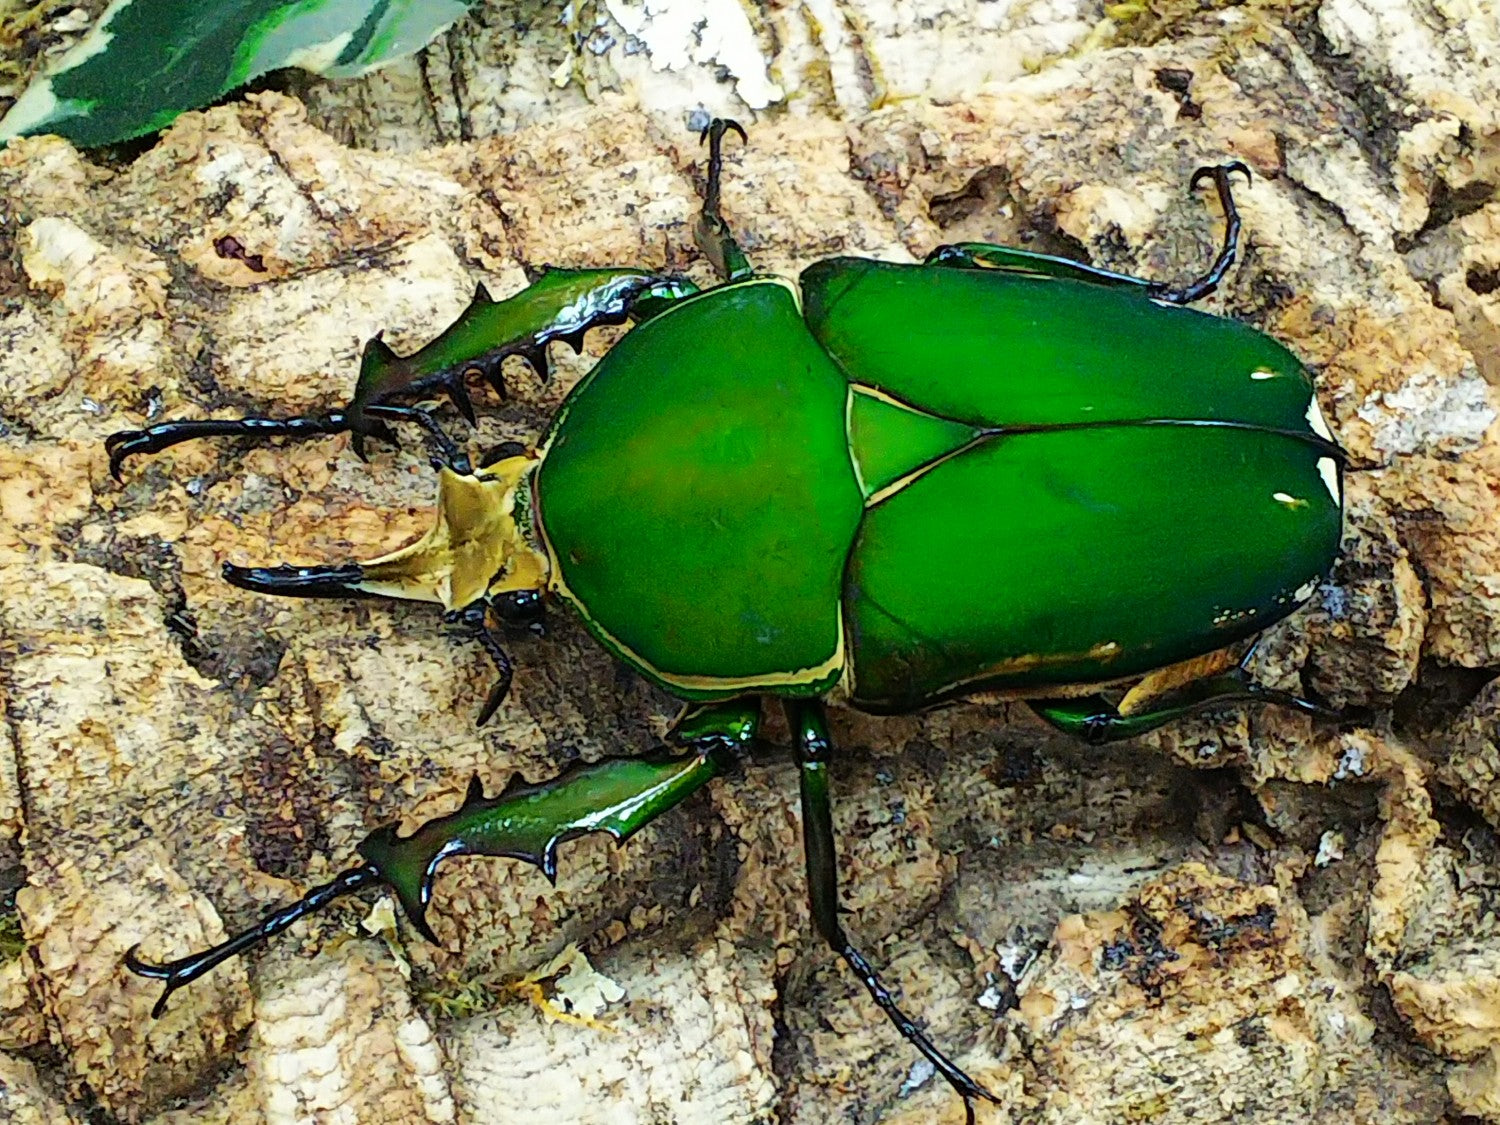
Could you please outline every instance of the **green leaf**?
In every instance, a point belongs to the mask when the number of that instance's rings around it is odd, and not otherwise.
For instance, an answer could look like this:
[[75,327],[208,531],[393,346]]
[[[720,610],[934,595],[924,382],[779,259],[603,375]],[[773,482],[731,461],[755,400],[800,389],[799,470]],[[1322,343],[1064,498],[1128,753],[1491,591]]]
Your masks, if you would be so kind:
[[471,0],[123,0],[114,0],[94,27],[47,74],[35,80],[0,121],[0,141],[25,134],[58,133],[84,147],[127,139],[160,128],[183,111],[210,103],[257,76],[282,67],[297,67],[328,77],[352,77],[417,50],[466,13]]

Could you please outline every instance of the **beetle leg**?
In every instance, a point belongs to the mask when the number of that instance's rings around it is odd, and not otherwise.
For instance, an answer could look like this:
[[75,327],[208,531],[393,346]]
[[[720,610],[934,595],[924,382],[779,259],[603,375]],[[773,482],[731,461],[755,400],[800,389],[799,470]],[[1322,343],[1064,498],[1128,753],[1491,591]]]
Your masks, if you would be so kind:
[[1248,702],[1277,705],[1326,720],[1340,721],[1355,717],[1284,691],[1265,687],[1252,681],[1242,664],[1230,670],[1191,682],[1164,698],[1162,705],[1125,713],[1099,695],[1067,699],[1028,701],[1033,710],[1048,723],[1091,744],[1099,744],[1130,738],[1151,731],[1179,718],[1210,708],[1236,702]]
[[531,862],[555,883],[559,844],[592,831],[603,831],[620,843],[733,765],[738,736],[704,732],[685,754],[670,754],[664,747],[645,757],[609,758],[590,764],[577,764],[549,782],[530,784],[515,776],[496,797],[486,797],[478,777],[472,780],[461,808],[425,823],[408,836],[399,836],[394,824],[378,828],[357,847],[363,862],[308,892],[301,900],[270,914],[250,928],[209,949],[160,963],[143,960],[133,946],[124,961],[131,972],[166,983],[152,1015],[160,1017],[172,993],[202,976],[221,963],[270,938],[337,899],[378,883],[396,894],[410,923],[426,938],[438,942],[426,918],[436,868],[449,855],[498,855]]
[[724,279],[732,281],[748,276],[753,272],[748,260],[721,214],[720,199],[723,166],[722,143],[725,133],[732,131],[738,134],[743,142],[749,143],[744,129],[735,121],[715,118],[700,136],[700,142],[706,139],[711,146],[702,206],[695,228],[695,239],[700,249]]
[[1214,291],[1236,259],[1241,219],[1232,195],[1230,177],[1235,172],[1243,173],[1248,183],[1251,173],[1244,163],[1237,161],[1222,165],[1201,167],[1193,173],[1189,189],[1195,189],[1204,179],[1213,179],[1226,225],[1220,250],[1206,274],[1185,286],[1175,287],[1159,282],[1151,282],[1063,258],[988,243],[972,242],[942,245],[933,249],[924,260],[924,265],[949,268],[998,270],[1008,273],[1069,279],[1114,287],[1143,287],[1150,298],[1165,303],[1186,305]]
[[728,700],[708,703],[687,704],[669,729],[668,739],[679,744],[695,744],[707,739],[717,739],[736,746],[747,745],[755,737],[760,721],[760,701],[758,696],[743,696]]
[[1126,716],[1148,710],[1162,700],[1170,701],[1177,692],[1196,681],[1222,673],[1242,663],[1234,648],[1224,648],[1157,669],[1145,675],[1127,690],[1117,705],[1119,713]]
[[489,602],[482,600],[444,614],[445,623],[454,627],[458,635],[476,640],[486,651],[496,668],[497,679],[491,688],[481,709],[475,725],[484,726],[507,697],[513,678],[513,664],[488,619]]
[[379,597],[384,595],[360,588],[366,579],[365,569],[360,563],[346,563],[306,566],[279,565],[272,567],[245,567],[225,562],[221,569],[221,577],[231,585],[254,592],[287,597],[318,598],[342,598]]
[[[404,406],[382,404],[368,408],[367,414],[375,418],[385,420],[406,420],[415,422],[422,428],[428,441],[433,469],[447,468],[462,475],[472,475],[473,469],[468,455],[446,431],[430,410],[420,405]],[[364,459],[363,434],[356,431],[351,440],[357,453]]]
[[162,993],[152,1008],[153,1019],[161,1016],[173,992],[206,974],[218,965],[249,948],[272,938],[300,919],[318,911],[333,901],[382,880],[379,871],[368,863],[344,871],[327,883],[315,887],[299,900],[268,915],[254,926],[209,949],[164,963],[148,962],[138,955],[139,945],[133,946],[125,953],[124,961],[127,968],[138,975],[165,982]]
[[423,427],[445,464],[461,472],[470,473],[467,458],[429,411],[421,407],[383,404],[366,409],[366,421],[357,428],[348,412],[334,411],[319,415],[279,419],[255,416],[238,419],[203,419],[161,423],[142,430],[115,432],[105,440],[111,475],[119,481],[124,462],[131,456],[156,453],[184,441],[202,437],[224,436],[248,438],[261,441],[280,437],[298,439],[352,432],[352,446],[361,459],[366,459],[365,437],[375,437],[394,446],[399,443],[387,422],[391,420],[413,420]]
[[814,700],[789,699],[784,701],[788,722],[796,739],[801,785],[804,845],[811,913],[821,937],[840,955],[904,1038],[922,1054],[964,1100],[969,1124],[974,1121],[973,1099],[982,1098],[998,1104],[998,1099],[950,1060],[900,1008],[871,965],[849,942],[838,918],[837,868],[828,773],[831,746],[821,703]]
[[496,302],[481,284],[466,310],[433,341],[409,355],[399,356],[377,335],[364,348],[354,395],[346,407],[325,413],[282,419],[260,416],[161,423],[144,429],[118,432],[106,439],[112,474],[117,478],[129,456],[158,453],[181,442],[201,437],[300,438],[352,432],[354,449],[362,457],[365,436],[394,442],[386,417],[408,417],[394,401],[418,399],[438,391],[447,393],[461,414],[473,422],[474,412],[465,381],[472,376],[487,380],[503,396],[502,363],[511,354],[525,357],[546,377],[546,346],[555,339],[580,347],[587,329],[649,317],[698,290],[691,283],[671,276],[627,267],[577,270],[548,269],[518,294]]
[[696,288],[681,279],[632,268],[565,269],[545,268],[523,291],[496,301],[481,283],[464,312],[436,338],[408,356],[398,356],[377,337],[367,343],[349,413],[360,414],[396,395],[405,396],[440,389],[450,394],[463,412],[468,395],[459,389],[471,376],[486,380],[502,398],[506,393],[501,371],[504,359],[515,354],[527,360],[544,380],[548,375],[547,344],[560,340],[579,350],[586,332],[593,327],[622,323],[631,317],[638,301],[666,302],[696,292]]
[[1115,287],[1148,287],[1151,283],[1137,278],[1055,256],[982,242],[939,245],[927,255],[922,264],[932,267],[998,271],[1012,274],[1059,278]]
[[[341,410],[325,414],[281,419],[254,415],[238,419],[199,419],[160,423],[141,430],[120,431],[110,435],[105,441],[111,475],[117,480],[121,479],[124,462],[132,456],[157,453],[182,442],[203,437],[240,437],[261,441],[281,437],[298,439],[349,432],[351,426],[347,414]],[[394,436],[383,422],[372,423],[367,431],[371,435],[395,444]],[[362,454],[362,443],[356,450]]]
[[1225,220],[1225,229],[1220,251],[1208,270],[1203,276],[1183,287],[1176,288],[1152,282],[1148,287],[1148,294],[1152,299],[1170,304],[1185,305],[1200,299],[1215,290],[1235,260],[1242,221],[1232,196],[1230,178],[1235,171],[1241,173],[1249,184],[1251,177],[1250,169],[1242,162],[1234,161],[1222,165],[1201,167],[1195,171],[1190,181],[1190,190],[1196,189],[1204,179],[1211,179],[1214,183]]

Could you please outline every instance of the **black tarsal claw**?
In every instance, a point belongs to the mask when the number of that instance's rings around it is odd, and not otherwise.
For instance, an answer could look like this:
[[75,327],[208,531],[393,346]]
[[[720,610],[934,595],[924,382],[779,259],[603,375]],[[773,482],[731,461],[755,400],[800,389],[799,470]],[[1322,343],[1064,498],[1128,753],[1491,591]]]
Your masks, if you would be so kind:
[[142,977],[167,982],[160,996],[154,1004],[151,1013],[153,1019],[160,1018],[171,995],[178,986],[173,979],[175,974],[171,965],[145,961],[139,957],[138,951],[140,947],[138,942],[127,950],[123,959],[126,968],[131,972]]
[[742,142],[748,144],[748,137],[743,127],[735,119],[725,119],[715,118],[700,132],[700,144],[712,139],[716,140],[722,137],[726,132],[733,131],[739,136]]
[[106,438],[105,447],[109,456],[109,473],[116,482],[123,482],[122,473],[124,461],[135,451],[130,447],[143,436],[143,431],[122,431],[110,435]]
[[1244,176],[1247,185],[1253,182],[1251,170],[1244,162],[1237,160],[1220,165],[1204,166],[1197,168],[1190,179],[1190,191],[1196,190],[1206,179],[1227,186],[1229,176],[1236,172]]
[[311,889],[298,900],[264,916],[256,925],[231,936],[225,941],[163,964],[144,961],[138,956],[138,946],[132,946],[123,959],[126,968],[133,973],[165,982],[164,993],[153,1008],[153,1019],[161,1015],[172,993],[200,978],[225,962],[274,937],[296,922],[319,911],[334,900],[385,880],[376,865],[366,864],[341,872],[328,882]]
[[160,441],[161,431],[154,432],[150,429],[118,431],[106,437],[104,444],[109,456],[109,472],[118,483],[123,481],[122,472],[124,463],[134,455],[156,453],[176,443],[172,440]]
[[126,966],[133,974],[152,979],[169,980],[171,976],[170,966],[145,961],[139,957],[138,952],[140,946],[138,942],[126,951],[123,959]]
[[366,447],[366,439],[371,438],[381,441],[398,450],[400,449],[400,442],[392,428],[381,419],[368,419],[362,429],[354,429],[351,434],[351,446],[362,461],[368,462]]

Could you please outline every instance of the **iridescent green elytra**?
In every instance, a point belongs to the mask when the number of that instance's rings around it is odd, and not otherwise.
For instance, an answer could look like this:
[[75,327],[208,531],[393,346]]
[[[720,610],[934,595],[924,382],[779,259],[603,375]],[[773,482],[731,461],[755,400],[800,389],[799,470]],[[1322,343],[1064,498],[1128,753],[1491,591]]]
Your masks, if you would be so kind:
[[[666,748],[579,766],[539,785],[516,780],[492,798],[475,782],[461,807],[404,837],[386,825],[360,844],[362,863],[217,947],[160,964],[129,955],[132,970],[167,983],[156,1012],[176,989],[340,896],[377,882],[391,888],[423,935],[434,871],[446,856],[480,854],[522,858],[554,878],[560,842],[596,830],[624,839],[719,775],[759,729],[762,696],[781,696],[798,754],[811,919],[897,1027],[966,1101],[992,1097],[903,1013],[840,923],[824,700],[873,711],[905,711],[984,691],[1026,698],[1053,725],[1098,740],[1131,736],[1204,706],[1245,698],[1319,711],[1314,704],[1251,684],[1229,650],[1304,602],[1331,567],[1340,540],[1343,456],[1322,420],[1308,373],[1284,347],[1253,329],[1182,307],[1215,287],[1233,260],[1239,225],[1227,165],[1194,175],[1213,179],[1228,223],[1223,249],[1206,276],[1179,290],[1005,247],[969,244],[939,248],[922,265],[839,258],[812,264],[795,283],[754,273],[718,211],[723,122],[716,121],[698,239],[727,281],[711,290],[631,268],[548,272],[524,292],[496,303],[482,287],[464,316],[431,344],[404,358],[372,340],[350,405],[316,417],[168,423],[110,438],[111,464],[197,436],[387,435],[390,421],[421,423],[442,461],[436,526],[423,540],[368,563],[224,570],[234,584],[292,596],[378,595],[436,602],[485,646],[500,674],[480,722],[500,704],[511,681],[503,629],[533,626],[546,599],[562,599],[615,656],[689,705]],[[426,409],[401,402],[441,389],[470,417],[469,374],[500,385],[500,360],[521,353],[544,371],[546,343],[629,318],[638,323],[572,391],[535,447],[502,449],[475,470]],[[1119,699],[1099,688],[1139,680]]]
[[531,493],[533,521],[553,568],[552,583],[616,655],[683,698],[718,699],[749,691],[806,696],[838,689],[856,707],[906,711],[975,688],[1030,691],[1129,677],[1227,646],[1287,614],[1328,571],[1341,534],[1338,468],[1305,371],[1283,346],[1240,324],[1153,301],[1142,289],[1013,272],[833,259],[809,268],[797,289],[777,279],[754,277],[696,295],[634,330],[567,399],[545,443]]

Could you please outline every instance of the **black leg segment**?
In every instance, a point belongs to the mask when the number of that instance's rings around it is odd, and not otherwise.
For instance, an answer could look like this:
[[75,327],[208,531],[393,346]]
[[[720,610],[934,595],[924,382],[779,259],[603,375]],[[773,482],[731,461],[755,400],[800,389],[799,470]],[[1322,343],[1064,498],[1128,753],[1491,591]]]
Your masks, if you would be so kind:
[[1222,165],[1201,167],[1195,171],[1190,181],[1190,190],[1194,190],[1206,179],[1211,179],[1214,183],[1225,219],[1225,230],[1219,254],[1203,276],[1185,286],[1179,288],[1153,283],[1147,288],[1152,299],[1172,304],[1185,305],[1198,300],[1214,291],[1234,262],[1241,229],[1241,220],[1231,192],[1231,175],[1236,172],[1241,173],[1249,184],[1251,177],[1250,169],[1242,162],[1234,161]]
[[695,228],[695,239],[700,249],[710,260],[722,278],[735,280],[749,275],[752,271],[747,258],[721,214],[720,206],[723,164],[722,144],[724,135],[731,131],[738,134],[742,141],[748,141],[744,130],[736,121],[714,118],[699,139],[708,141],[710,153],[702,207]]
[[317,912],[336,899],[382,881],[382,877],[375,867],[365,864],[342,872],[329,882],[314,888],[299,900],[263,918],[257,925],[236,935],[221,945],[164,963],[148,962],[139,957],[138,946],[132,946],[125,955],[125,964],[129,970],[141,976],[164,981],[164,990],[152,1008],[153,1019],[161,1016],[172,994],[248,948],[268,940],[304,917]]
[[459,635],[477,640],[489,655],[496,668],[497,678],[481,709],[476,725],[484,726],[498,709],[508,695],[513,679],[513,664],[488,620],[488,602],[480,601],[445,614],[445,622],[456,629]]
[[964,1100],[968,1122],[974,1122],[974,1098],[998,1103],[998,1099],[951,1061],[901,1009],[872,966],[850,942],[838,918],[837,864],[828,773],[831,746],[820,701],[792,699],[784,702],[789,725],[796,741],[801,784],[804,843],[812,918],[821,936],[843,959],[905,1039],[923,1055]]
[[365,579],[364,568],[356,563],[315,566],[246,567],[225,563],[221,571],[223,579],[233,586],[258,593],[287,597],[318,598],[348,598],[381,596],[358,589]]
[[[320,415],[280,419],[258,416],[235,419],[202,419],[160,423],[141,430],[122,431],[110,435],[106,440],[111,475],[119,481],[126,460],[134,456],[158,453],[182,442],[204,437],[240,437],[263,441],[278,437],[307,438],[345,432],[351,427],[347,415],[340,410]],[[387,437],[389,432],[375,435]]]
[[1367,717],[1359,710],[1338,711],[1285,691],[1260,685],[1252,679],[1244,664],[1251,658],[1248,652],[1239,665],[1229,670],[1189,682],[1145,708],[1122,714],[1117,706],[1101,694],[1065,699],[1027,701],[1039,716],[1054,727],[1094,745],[1136,737],[1181,718],[1208,709],[1241,702],[1278,706],[1330,722],[1358,722]]
[[362,460],[366,458],[365,439],[371,436],[394,446],[398,443],[389,421],[413,421],[423,429],[436,462],[465,474],[472,472],[467,456],[430,412],[422,407],[382,404],[366,407],[359,421],[343,410],[314,415],[284,418],[253,416],[237,419],[200,419],[160,423],[145,429],[113,433],[105,441],[111,475],[119,481],[125,461],[134,456],[158,453],[183,442],[206,437],[240,437],[262,442],[277,438],[305,439],[351,432],[353,447]]

